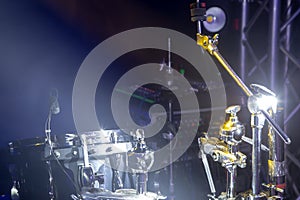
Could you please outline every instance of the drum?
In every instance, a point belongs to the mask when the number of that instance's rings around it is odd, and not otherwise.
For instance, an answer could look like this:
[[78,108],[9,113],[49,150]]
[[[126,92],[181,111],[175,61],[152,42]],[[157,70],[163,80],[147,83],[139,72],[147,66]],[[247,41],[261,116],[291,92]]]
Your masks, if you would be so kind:
[[[35,137],[37,138],[32,138],[14,141],[9,143],[10,155],[10,160],[9,164],[10,172],[13,181],[16,182],[18,192],[19,192],[20,199],[24,200],[41,199],[49,199],[49,191],[50,191],[48,167],[46,163],[45,156],[45,137]],[[51,164],[54,186],[54,191],[56,199],[70,199],[70,195],[76,192],[76,191],[69,179],[66,177],[65,172],[72,176],[72,172],[65,167],[63,172],[61,168],[63,163],[60,163],[56,160],[50,160]]]
[[132,141],[132,137],[129,135],[120,130],[101,130],[97,131],[93,131],[81,133],[77,134],[80,136],[85,136],[87,145],[107,144],[110,143],[119,143]]
[[48,190],[47,186],[48,182],[48,174],[45,163],[42,160],[42,156],[44,148],[44,144],[45,138],[39,137],[37,138],[33,138],[21,140],[14,141],[9,143],[10,153],[10,171],[13,181],[17,183],[19,194],[21,199],[47,199],[48,195]]
[[86,200],[153,200],[166,199],[166,197],[150,192],[146,192],[145,194],[136,194],[136,190],[132,189],[118,189],[120,190],[116,190],[116,192],[112,192],[108,191],[97,193],[85,192],[87,193],[82,194],[83,199]]

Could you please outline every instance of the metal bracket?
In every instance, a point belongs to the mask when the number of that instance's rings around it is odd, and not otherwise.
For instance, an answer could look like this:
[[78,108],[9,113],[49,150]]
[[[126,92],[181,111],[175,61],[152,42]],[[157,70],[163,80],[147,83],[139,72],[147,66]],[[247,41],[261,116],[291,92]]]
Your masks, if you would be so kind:
[[286,163],[283,161],[284,162],[272,161],[273,160],[268,160],[269,175],[272,177],[276,177],[285,176],[286,172],[285,171],[286,167]]
[[203,35],[198,33],[197,36],[197,44],[201,46],[206,50],[207,50],[212,56],[215,51],[218,51],[217,45],[218,43],[218,34],[215,34],[212,38],[206,35]]

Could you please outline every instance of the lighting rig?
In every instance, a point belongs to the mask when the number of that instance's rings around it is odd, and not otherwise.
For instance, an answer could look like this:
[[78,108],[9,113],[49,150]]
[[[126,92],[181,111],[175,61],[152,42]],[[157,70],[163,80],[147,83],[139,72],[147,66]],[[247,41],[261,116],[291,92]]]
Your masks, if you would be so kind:
[[[209,137],[209,133],[199,139],[200,155],[203,161],[208,180],[212,194],[208,195],[210,199],[249,199],[253,200],[266,199],[285,199],[285,189],[279,186],[285,185],[285,162],[278,160],[277,153],[284,154],[284,149],[277,146],[273,135],[278,134],[285,144],[290,144],[291,140],[281,128],[277,124],[274,119],[277,109],[277,101],[276,96],[272,91],[261,85],[255,84],[250,85],[251,91],[235,72],[227,61],[222,56],[217,47],[219,35],[209,36],[202,33],[202,24],[209,32],[216,32],[222,29],[226,20],[226,16],[221,8],[211,8],[206,11],[206,4],[197,0],[196,3],[191,4],[191,20],[197,23],[197,44],[218,60],[218,61],[224,68],[248,97],[248,109],[251,115],[252,141],[249,142],[252,143],[252,184],[251,191],[246,191],[236,195],[235,192],[235,186],[236,170],[237,166],[241,168],[245,167],[246,163],[246,156],[237,150],[238,145],[244,137],[244,128],[238,120],[236,115],[240,108],[239,106],[234,106],[227,108],[226,112],[230,115],[229,120],[224,123],[220,130],[218,138],[213,137]],[[227,191],[216,198],[216,193],[206,156],[210,155],[214,161],[218,162],[227,169]],[[269,124],[268,130],[269,152],[268,166],[269,172],[269,177],[270,183],[266,184],[260,182],[261,161],[261,149],[262,145],[261,141],[262,129],[266,119]],[[267,190],[262,191],[260,186],[264,186]]]

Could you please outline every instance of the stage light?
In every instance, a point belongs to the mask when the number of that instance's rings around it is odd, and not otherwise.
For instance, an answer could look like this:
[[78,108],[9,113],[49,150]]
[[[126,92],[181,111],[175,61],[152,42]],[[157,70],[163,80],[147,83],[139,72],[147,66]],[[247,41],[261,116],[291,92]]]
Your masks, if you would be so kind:
[[268,95],[264,95],[259,93],[249,97],[248,104],[248,108],[251,113],[256,113],[260,111],[261,110],[267,111],[271,108],[274,113],[276,113],[277,109],[277,100],[276,96]]
[[272,108],[273,111],[276,111],[277,105],[277,98],[274,96],[263,96],[265,95],[261,96],[262,97],[257,99],[257,103],[260,109],[260,110],[264,110],[266,111],[270,108]]

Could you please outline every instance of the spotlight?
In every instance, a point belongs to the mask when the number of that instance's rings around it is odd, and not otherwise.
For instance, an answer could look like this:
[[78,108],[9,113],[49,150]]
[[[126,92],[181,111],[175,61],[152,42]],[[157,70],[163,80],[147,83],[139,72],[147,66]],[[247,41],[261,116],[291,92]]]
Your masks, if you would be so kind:
[[248,108],[251,113],[256,113],[260,111],[261,110],[266,111],[271,108],[274,113],[276,113],[277,109],[277,105],[278,101],[275,94],[272,91],[261,85],[255,84],[251,84],[250,86],[256,94],[253,94],[255,95],[249,97],[248,102]]
[[203,22],[205,29],[211,32],[217,32],[221,30],[224,26],[226,21],[226,17],[225,13],[221,8],[217,7],[210,7],[206,12],[206,21]]

